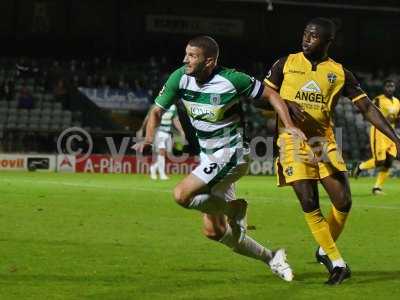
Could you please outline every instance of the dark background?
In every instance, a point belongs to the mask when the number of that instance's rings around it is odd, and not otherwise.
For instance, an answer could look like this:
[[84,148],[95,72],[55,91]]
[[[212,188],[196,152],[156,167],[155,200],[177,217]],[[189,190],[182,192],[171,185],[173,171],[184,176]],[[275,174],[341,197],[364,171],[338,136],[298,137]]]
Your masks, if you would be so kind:
[[[391,78],[400,84],[400,52],[397,47],[400,43],[400,0],[385,1],[315,0],[296,1],[292,0],[205,0],[201,1],[149,0],[144,1],[122,0],[0,0],[0,117],[0,151],[13,152],[55,152],[57,138],[62,130],[71,126],[82,127],[95,138],[95,153],[105,153],[107,149],[103,137],[110,136],[118,139],[136,132],[143,122],[146,110],[115,111],[100,108],[78,91],[78,87],[128,90],[145,97],[148,108],[172,70],[181,65],[187,41],[194,36],[204,34],[214,36],[221,48],[220,63],[227,67],[234,67],[263,80],[272,63],[280,57],[300,50],[302,32],[307,21],[319,16],[332,18],[339,26],[336,42],[331,49],[330,56],[354,72],[362,87],[372,98],[381,93],[384,79]],[[369,155],[368,124],[348,100],[342,99],[335,109],[335,124],[343,129],[343,151],[346,159],[361,159]],[[255,110],[254,106],[244,102],[246,129],[250,136],[273,136],[275,131],[275,117],[273,112]],[[191,128],[186,119],[181,119],[186,129]],[[192,140],[190,152],[197,152]]]
[[[122,58],[133,59],[151,55],[159,56],[163,55],[174,62],[181,60],[185,43],[194,33],[182,34],[159,32],[150,32],[146,25],[146,19],[150,15],[161,15],[227,19],[240,21],[243,25],[243,32],[233,36],[222,34],[214,36],[222,46],[222,62],[244,64],[248,61],[265,61],[270,62],[281,56],[299,49],[301,34],[307,20],[316,16],[324,16],[334,18],[341,26],[336,45],[332,52],[332,56],[348,65],[362,67],[367,64],[369,68],[386,64],[396,65],[400,57],[400,53],[395,45],[400,44],[400,1],[272,1],[273,10],[268,12],[266,0],[240,1],[167,1],[157,0],[135,1],[111,0],[1,0],[0,5],[0,22],[1,54],[8,56],[28,55],[35,57],[90,57],[94,54]],[[323,7],[331,5],[335,7]]]

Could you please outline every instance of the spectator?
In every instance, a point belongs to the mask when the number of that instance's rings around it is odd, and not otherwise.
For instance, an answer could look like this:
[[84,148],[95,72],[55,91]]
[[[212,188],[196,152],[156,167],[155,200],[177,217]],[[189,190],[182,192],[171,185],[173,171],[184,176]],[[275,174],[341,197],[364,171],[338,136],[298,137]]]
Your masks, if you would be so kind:
[[16,68],[16,76],[19,78],[27,78],[30,74],[30,68],[25,58],[21,57],[18,62],[17,62],[15,66]]
[[13,79],[9,79],[5,82],[4,87],[4,97],[7,101],[11,101],[14,99],[15,93],[15,83]]
[[121,76],[118,82],[118,84],[117,88],[121,90],[126,91],[130,88],[129,87],[123,76]]
[[54,89],[54,96],[56,101],[62,103],[64,109],[69,109],[70,107],[69,99],[68,90],[65,83],[64,79],[59,79],[61,80],[58,80]]
[[110,89],[110,82],[108,78],[106,77],[108,76],[102,75],[100,78],[99,87],[105,89]]
[[33,100],[33,98],[25,83],[23,83],[21,88],[19,92],[18,101],[18,108],[23,109],[32,109],[34,105]]
[[147,92],[146,91],[143,87],[141,83],[138,79],[135,79],[134,81],[133,88],[135,95],[139,98],[148,96]]
[[93,78],[91,75],[88,75],[86,79],[85,86],[85,87],[90,88],[94,88],[95,86]]
[[80,86],[82,85],[81,81],[78,75],[74,75],[72,79],[72,86],[75,90],[76,89]]

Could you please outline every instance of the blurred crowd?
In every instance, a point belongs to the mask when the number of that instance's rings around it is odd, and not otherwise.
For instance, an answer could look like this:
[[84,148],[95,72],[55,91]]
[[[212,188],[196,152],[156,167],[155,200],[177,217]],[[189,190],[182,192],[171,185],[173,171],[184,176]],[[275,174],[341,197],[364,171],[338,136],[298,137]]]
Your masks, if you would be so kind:
[[[147,98],[152,101],[170,74],[177,66],[170,63],[166,57],[152,57],[139,61],[126,61],[118,60],[108,57],[103,58],[97,57],[90,59],[36,59],[22,57],[18,58],[0,58],[0,101],[9,102],[8,108],[26,109],[30,110],[36,108],[45,109],[44,104],[52,103],[61,103],[64,110],[71,110],[71,100],[77,87],[128,90],[136,94],[137,98]],[[251,138],[258,136],[274,136],[276,121],[273,112],[257,108],[248,101],[243,101],[243,108],[245,119],[247,136]],[[345,135],[357,137],[349,140],[354,141],[366,138],[367,125],[357,110],[353,108],[350,103],[346,103],[346,99],[342,99],[337,108],[337,125],[350,130],[349,126],[356,129]],[[400,79],[400,74],[393,67],[386,70],[379,69],[375,71],[361,70],[352,70],[360,81],[362,86],[372,98],[381,93],[383,81],[388,78],[394,79],[398,83]],[[262,80],[268,71],[268,64],[261,62],[256,62],[249,65],[237,68]],[[358,157],[362,152],[358,153],[354,152],[350,157]],[[356,126],[350,126],[355,122]],[[353,150],[360,147],[355,146]],[[364,143],[363,139],[360,143]]]
[[144,97],[153,97],[167,77],[170,70],[171,70],[165,57],[158,59],[151,57],[146,61],[136,62],[126,62],[109,58],[102,58],[96,57],[89,60],[80,60],[74,59],[66,60],[34,59],[22,57],[23,58],[0,58],[0,100],[12,101],[17,99],[19,108],[24,108],[29,109],[34,107],[34,93],[52,93],[56,101],[62,102],[65,109],[69,108],[69,98],[71,89],[81,86],[89,88],[109,88],[114,89],[129,90],[135,93],[139,98]]

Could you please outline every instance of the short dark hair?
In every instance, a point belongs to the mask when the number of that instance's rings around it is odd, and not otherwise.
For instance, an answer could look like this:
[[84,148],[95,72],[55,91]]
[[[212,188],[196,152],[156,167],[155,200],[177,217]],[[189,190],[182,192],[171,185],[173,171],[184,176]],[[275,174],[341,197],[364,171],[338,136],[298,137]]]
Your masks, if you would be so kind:
[[191,46],[201,48],[204,52],[204,56],[209,57],[218,58],[219,52],[219,46],[218,44],[212,37],[208,36],[198,36],[193,38],[187,43]]
[[322,28],[323,30],[323,35],[328,39],[334,39],[336,35],[337,27],[333,20],[332,20],[328,18],[318,17],[311,20],[307,23],[307,25],[311,24],[316,25]]
[[392,83],[396,85],[395,81],[393,79],[389,78],[387,79],[385,79],[383,83],[383,86],[385,86],[389,83]]

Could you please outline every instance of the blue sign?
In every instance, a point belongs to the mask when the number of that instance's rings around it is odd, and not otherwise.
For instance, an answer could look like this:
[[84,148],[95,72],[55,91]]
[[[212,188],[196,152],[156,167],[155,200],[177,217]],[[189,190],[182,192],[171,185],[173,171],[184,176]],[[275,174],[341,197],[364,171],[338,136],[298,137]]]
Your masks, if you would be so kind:
[[147,111],[151,104],[149,96],[137,96],[134,91],[130,90],[126,90],[103,88],[84,88],[80,87],[77,89],[99,107],[103,108],[119,110],[124,110]]

